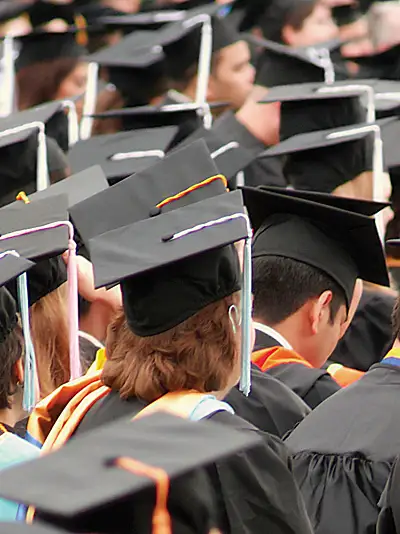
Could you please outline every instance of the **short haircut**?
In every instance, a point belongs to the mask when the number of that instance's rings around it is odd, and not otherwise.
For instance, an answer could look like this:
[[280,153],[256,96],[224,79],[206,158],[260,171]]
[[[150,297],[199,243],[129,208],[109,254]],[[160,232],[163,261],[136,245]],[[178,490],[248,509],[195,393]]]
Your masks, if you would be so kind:
[[340,287],[331,277],[320,270],[309,265],[292,259],[276,256],[253,258],[253,282],[254,304],[254,317],[259,319],[269,326],[277,325],[295,313],[310,299],[317,298],[325,291],[332,291],[333,296],[330,306],[332,323],[340,307],[346,303],[344,291]]
[[23,355],[24,351],[24,341],[21,327],[17,325],[0,345],[0,361],[2,362],[0,368],[0,409],[11,408],[10,397],[14,394],[17,383],[14,373],[14,366]]
[[235,336],[229,318],[229,309],[231,305],[239,306],[240,298],[238,292],[208,306],[179,325],[163,333],[147,337],[139,337],[130,330],[123,312],[118,315],[108,329],[106,345],[107,360],[103,372],[102,379],[105,385],[119,392],[121,398],[136,397],[148,402],[152,402],[166,393],[191,389],[204,393],[223,390],[228,386],[231,375],[240,357]]

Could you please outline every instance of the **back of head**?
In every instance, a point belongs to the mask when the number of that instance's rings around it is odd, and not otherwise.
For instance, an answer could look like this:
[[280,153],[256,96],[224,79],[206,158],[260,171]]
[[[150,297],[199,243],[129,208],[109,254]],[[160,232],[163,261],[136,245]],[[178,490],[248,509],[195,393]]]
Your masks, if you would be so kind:
[[302,308],[310,299],[317,298],[325,291],[332,291],[333,297],[330,305],[331,311],[331,320],[333,321],[339,308],[346,302],[343,291],[333,279],[322,271],[305,263],[288,258],[276,256],[265,256],[253,258],[253,272],[254,314],[255,319],[267,325],[272,326],[280,324]]
[[283,28],[287,25],[291,26],[297,30],[301,28],[306,18],[310,16],[317,4],[317,0],[272,0],[264,12],[259,22],[264,38],[281,43],[285,42],[282,32]]

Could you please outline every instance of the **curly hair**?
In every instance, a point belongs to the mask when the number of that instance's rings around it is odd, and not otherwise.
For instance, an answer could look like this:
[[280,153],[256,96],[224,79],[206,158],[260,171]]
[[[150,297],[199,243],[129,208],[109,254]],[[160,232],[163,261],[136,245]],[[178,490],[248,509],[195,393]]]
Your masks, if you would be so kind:
[[240,296],[236,293],[215,303],[211,304],[186,321],[166,332],[151,337],[139,337],[130,330],[123,312],[119,313],[109,327],[106,344],[107,361],[103,373],[103,383],[119,393],[123,399],[134,396],[150,403],[168,392],[192,389],[202,393],[222,390],[226,388],[238,361],[239,353],[235,336],[231,327],[228,312],[230,305],[238,305]]
[[22,330],[19,324],[12,331],[0,345],[0,360],[2,363],[0,367],[0,409],[5,409],[11,407],[9,399],[15,393],[16,380],[14,373],[14,366],[20,358],[22,358],[24,354],[24,342]]

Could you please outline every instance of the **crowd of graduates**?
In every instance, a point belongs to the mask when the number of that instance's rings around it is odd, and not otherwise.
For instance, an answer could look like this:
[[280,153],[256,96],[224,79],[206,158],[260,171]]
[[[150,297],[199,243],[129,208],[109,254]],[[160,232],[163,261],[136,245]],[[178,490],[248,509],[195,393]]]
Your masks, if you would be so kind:
[[400,414],[396,403],[400,379],[400,2],[376,0],[0,0],[0,534],[400,534]]

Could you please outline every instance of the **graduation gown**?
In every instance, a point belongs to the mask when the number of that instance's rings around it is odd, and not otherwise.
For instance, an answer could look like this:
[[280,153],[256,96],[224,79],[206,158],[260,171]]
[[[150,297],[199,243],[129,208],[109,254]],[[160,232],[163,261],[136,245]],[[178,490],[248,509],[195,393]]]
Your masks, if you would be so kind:
[[[261,369],[282,382],[298,395],[312,409],[342,388],[339,385],[329,374],[326,370],[314,368],[300,356],[293,351],[286,350],[282,348],[278,341],[260,330],[256,330],[256,340],[255,347],[256,351],[253,355],[253,360]],[[274,365],[268,365],[268,356],[277,356],[280,347],[282,351],[282,358],[277,357]]]
[[382,291],[378,291],[364,288],[360,302],[354,317],[348,329],[343,337],[338,344],[330,358],[330,360],[361,371],[366,371],[373,365],[381,360],[388,351],[392,343],[392,336],[391,317],[395,301],[395,297]]
[[266,373],[262,372],[252,363],[251,376],[252,383],[250,395],[247,397],[242,394],[237,387],[233,388],[224,400],[234,408],[236,414],[258,428],[275,436],[282,437],[289,431],[293,429],[310,411],[309,407],[289,388],[285,384]]
[[383,491],[393,462],[400,450],[400,412],[397,407],[400,388],[400,365],[391,365],[389,359],[382,362],[374,366],[357,382],[328,399],[309,415],[292,433],[286,441],[292,453],[294,472],[305,501],[316,534],[335,534],[343,532],[347,534],[365,534],[374,533],[378,514],[378,502]]
[[[286,448],[279,439],[257,430],[254,426],[240,418],[227,412],[218,412],[210,416],[211,420],[248,432],[259,432],[263,439],[263,444],[248,452],[235,455],[228,460],[216,463],[209,468],[208,473],[216,494],[219,527],[224,534],[259,534],[264,531],[273,534],[311,534],[311,528],[305,511],[303,502],[292,475]],[[121,417],[130,418],[134,416],[144,407],[143,403],[135,398],[123,401],[117,392],[111,392],[93,406],[86,415],[77,430],[75,436]],[[186,494],[177,490],[175,502],[169,502],[172,510],[186,500]],[[199,532],[190,530],[186,532]]]

